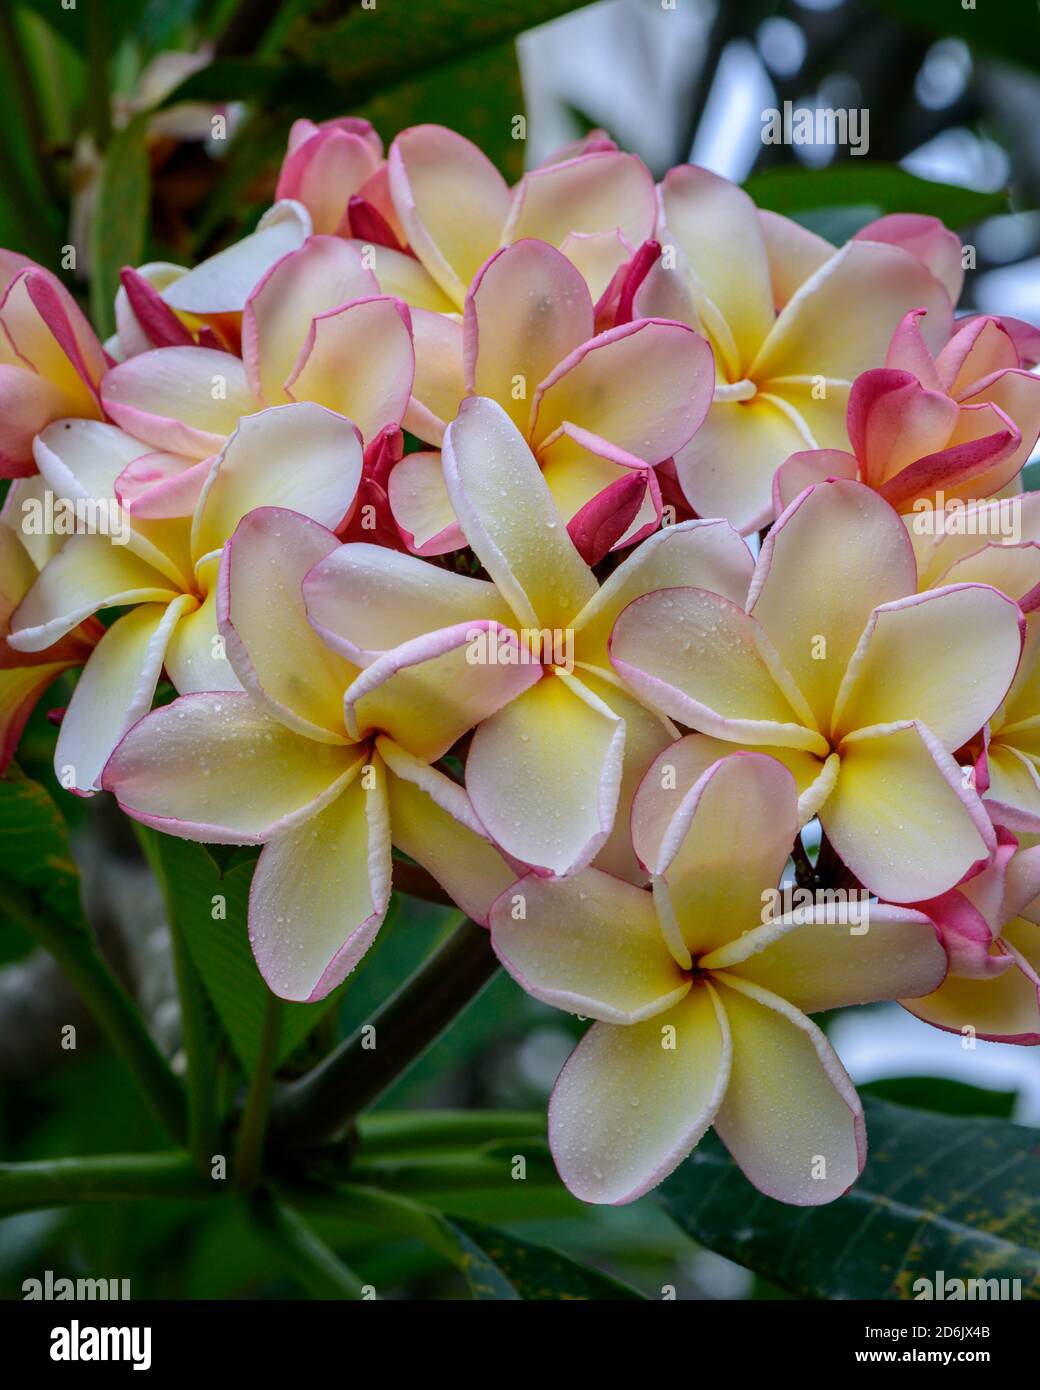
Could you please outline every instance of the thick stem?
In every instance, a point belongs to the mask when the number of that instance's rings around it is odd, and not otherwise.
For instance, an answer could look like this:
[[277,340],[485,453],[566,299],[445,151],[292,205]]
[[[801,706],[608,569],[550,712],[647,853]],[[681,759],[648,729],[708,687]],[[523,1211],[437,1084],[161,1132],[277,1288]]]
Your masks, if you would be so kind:
[[149,1105],[177,1142],[184,1142],[187,1133],[185,1093],[146,1028],[138,1009],[108,968],[86,932],[55,919],[37,896],[10,879],[0,894],[0,908],[41,943],[53,955],[85,1001],[113,1047],[131,1071]]
[[235,1166],[235,1183],[241,1190],[248,1191],[255,1187],[260,1178],[264,1145],[270,1108],[282,1017],[281,1002],[275,995],[269,993],[266,1000],[258,1057],[251,1081],[239,1132]]
[[222,1184],[202,1178],[194,1167],[191,1156],[183,1151],[154,1154],[122,1154],[63,1158],[16,1164],[0,1164],[0,1213],[53,1208],[75,1203],[156,1199],[208,1199],[222,1194]]
[[380,1009],[367,1028],[344,1042],[307,1075],[284,1087],[276,1097],[272,1114],[272,1130],[283,1148],[315,1147],[336,1137],[360,1111],[368,1106],[432,1043],[463,1008],[472,1001],[498,968],[488,931],[467,919],[394,996]]

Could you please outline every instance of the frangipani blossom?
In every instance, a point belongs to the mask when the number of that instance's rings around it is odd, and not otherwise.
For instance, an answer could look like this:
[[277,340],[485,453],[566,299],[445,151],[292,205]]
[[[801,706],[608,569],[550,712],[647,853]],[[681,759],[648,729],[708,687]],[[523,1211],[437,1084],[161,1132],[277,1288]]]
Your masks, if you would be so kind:
[[[296,119],[290,130],[287,152],[281,167],[276,190],[276,199],[292,199],[302,204],[309,212],[314,232],[356,237],[367,241],[372,213],[392,228],[393,213],[388,194],[382,142],[369,121],[356,117],[342,117],[317,124],[307,119]],[[352,226],[350,207],[356,199],[366,206],[359,214],[355,203],[356,226]]]
[[894,336],[885,367],[864,372],[854,383],[848,401],[847,429],[853,452],[825,450],[796,453],[781,466],[774,479],[774,506],[781,511],[804,487],[829,475],[856,478],[873,487],[900,512],[910,513],[938,495],[940,507],[950,500],[978,502],[994,496],[1016,478],[1040,436],[1040,378],[1021,367],[1018,351],[999,318],[979,317],[964,324],[933,360],[922,335],[919,310],[908,314]]
[[382,664],[363,673],[329,649],[307,623],[300,589],[305,573],[341,547],[330,530],[295,512],[265,506],[243,517],[224,552],[219,581],[219,627],[242,690],[188,694],[148,715],[128,732],[108,762],[102,781],[130,815],[169,834],[209,842],[265,845],[251,881],[249,934],[259,968],[275,994],[297,1000],[321,999],[352,970],[373,941],[385,915],[392,885],[391,843],[426,867],[470,916],[484,921],[491,903],[516,873],[489,842],[461,786],[431,766],[460,736],[530,680],[531,672],[513,664],[477,672],[465,670],[466,631],[433,632],[389,654]]
[[27,477],[36,471],[32,451],[33,437],[52,421],[65,416],[101,419],[98,385],[108,366],[105,353],[75,301],[56,276],[21,255],[0,250],[0,478]]
[[1016,837],[1003,830],[998,831],[998,847],[990,865],[974,878],[934,900],[915,904],[938,926],[950,963],[949,973],[938,989],[924,997],[902,1001],[910,1012],[937,1027],[988,1040],[1040,1045],[1040,846],[1019,848]]
[[27,535],[21,527],[23,502],[40,499],[45,482],[39,475],[12,483],[0,514],[0,776],[6,770],[28,718],[45,689],[62,673],[85,663],[105,629],[91,617],[43,651],[26,653],[13,649],[8,642],[11,616],[35,581],[40,569],[61,544],[58,538]]
[[[414,363],[408,308],[399,300],[379,294],[377,282],[352,246],[336,237],[316,236],[280,259],[249,294],[242,317],[242,357],[200,346],[172,346],[144,352],[113,368],[102,382],[102,398],[109,416],[130,433],[154,447],[198,461],[214,456],[243,417],[282,403],[310,401],[346,416],[360,429],[365,446],[404,417],[412,386]],[[203,472],[194,475],[200,486]]]
[[57,422],[37,439],[37,461],[46,480],[60,498],[103,500],[126,522],[123,545],[115,534],[75,533],[43,568],[12,616],[9,644],[20,652],[44,652],[100,608],[129,607],[106,631],[85,666],[63,720],[55,752],[57,774],[67,790],[95,791],[102,768],[122,734],[150,708],[159,677],[164,668],[178,692],[232,690],[239,684],[216,636],[216,579],[223,546],[243,516],[255,507],[285,503],[332,529],[342,521],[353,503],[361,472],[361,444],[354,424],[318,406],[303,404],[269,409],[244,419],[209,467],[191,515],[151,521],[129,519],[116,501],[119,478],[140,459],[142,443],[107,424],[83,421]]
[[661,188],[663,226],[658,236],[668,253],[653,266],[634,297],[636,314],[676,319],[699,329],[713,346],[717,376],[714,403],[703,426],[675,459],[676,474],[691,505],[702,516],[724,516],[745,534],[773,520],[772,481],[776,468],[794,452],[812,448],[847,449],[845,418],[849,389],[856,376],[881,362],[900,320],[917,305],[929,310],[924,330],[930,346],[937,350],[948,338],[953,310],[947,289],[914,251],[894,242],[854,239],[839,250],[787,219],[759,213],[745,192],[704,168],[681,166],[670,171]]
[[645,596],[625,609],[612,634],[610,659],[641,698],[665,714],[720,741],[763,747],[791,768],[799,787],[801,822],[817,814],[833,847],[860,882],[884,899],[905,903],[945,892],[988,860],[995,843],[989,816],[952,755],[981,729],[1008,692],[1022,649],[1022,616],[1016,604],[990,585],[962,583],[919,594],[912,548],[900,517],[876,493],[856,482],[837,480],[810,487],[784,512],[763,544],[745,607],[693,587]]
[[[410,556],[363,544],[344,546],[315,568],[303,584],[308,616],[335,651],[372,672],[387,649],[445,627],[490,620],[519,633],[527,668],[540,678],[476,728],[466,761],[466,786],[478,817],[504,852],[544,873],[568,874],[596,859],[624,876],[643,881],[626,834],[627,805],[646,766],[675,733],[670,723],[647,711],[610,669],[606,642],[618,612],[640,594],[694,579],[742,604],[752,568],[750,551],[725,521],[691,522],[652,535],[601,585],[572,542],[537,462],[502,406],[479,396],[465,401],[445,437],[443,458],[449,496],[467,540],[494,583],[469,579]],[[472,670],[498,657],[475,646]]]
[[[389,188],[396,216],[419,267],[403,265],[408,258],[391,250],[377,255],[377,273],[385,291],[398,294],[417,307],[443,312],[462,311],[469,286],[480,268],[497,249],[530,237],[562,249],[588,275],[594,296],[599,297],[613,275],[653,233],[657,207],[652,177],[638,157],[617,150],[600,139],[581,146],[573,158],[559,159],[528,172],[512,190],[480,149],[457,133],[438,125],[420,125],[399,133],[388,153]],[[415,284],[415,269],[422,273],[422,284]],[[411,293],[398,276],[407,274]]]
[[[869,931],[856,937],[832,906],[764,920],[764,893],[776,887],[798,827],[797,794],[791,774],[772,758],[751,752],[700,763],[686,740],[663,751],[644,779],[633,808],[633,836],[638,854],[652,875],[652,894],[592,868],[555,883],[530,874],[508,889],[491,910],[492,939],[499,957],[522,986],[540,1000],[596,1020],[557,1079],[549,1109],[549,1140],[560,1176],[571,1192],[584,1201],[617,1204],[633,1200],[655,1186],[685,1158],[712,1124],[751,1182],[770,1197],[806,1207],[831,1201],[850,1188],[864,1165],[866,1146],[862,1109],[851,1081],[822,1032],[805,1015],[820,1010],[933,990],[945,974],[946,959],[927,916],[909,909],[872,904]],[[678,779],[660,776],[668,767],[678,767]]]
[[[408,423],[426,441],[439,444],[464,395],[494,398],[525,437],[582,556],[593,565],[611,548],[636,542],[659,525],[662,505],[653,466],[673,456],[698,429],[710,405],[713,386],[712,354],[705,340],[684,325],[654,319],[637,320],[595,335],[595,307],[584,278],[567,257],[543,241],[524,239],[494,254],[479,270],[467,294],[461,330],[445,332],[435,390],[430,391],[430,366],[419,361]],[[411,454],[390,474],[390,499],[397,522],[418,554],[436,554],[465,544],[445,487],[438,455]],[[448,352],[458,352],[455,387],[447,392]]]

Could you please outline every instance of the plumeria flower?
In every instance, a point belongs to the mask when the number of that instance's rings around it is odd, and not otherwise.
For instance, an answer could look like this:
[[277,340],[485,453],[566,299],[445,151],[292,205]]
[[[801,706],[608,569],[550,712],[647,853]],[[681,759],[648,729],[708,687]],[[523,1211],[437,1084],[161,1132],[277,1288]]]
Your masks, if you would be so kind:
[[894,336],[885,367],[866,371],[856,380],[849,395],[847,429],[853,451],[825,450],[795,453],[774,477],[774,506],[781,511],[804,487],[829,475],[856,478],[879,491],[900,512],[909,513],[939,493],[941,506],[950,500],[977,502],[997,494],[1017,477],[1040,436],[1040,378],[1024,369],[1012,338],[999,319],[981,316],[964,324],[933,360],[920,329],[921,310],[908,314]]
[[902,1001],[910,1012],[939,1028],[989,1040],[1033,1045],[1040,1044],[1040,845],[1019,848],[1017,837],[1000,829],[997,850],[990,865],[978,876],[933,900],[914,905],[938,926],[950,962],[949,973],[938,989],[921,998]]
[[782,515],[762,546],[746,606],[692,588],[646,595],[622,613],[612,635],[611,656],[616,669],[643,699],[666,715],[721,741],[764,747],[791,768],[799,787],[802,822],[817,814],[832,845],[859,882],[885,900],[908,902],[942,893],[987,862],[995,843],[989,817],[953,754],[982,728],[1008,692],[1022,650],[1021,615],[1016,603],[986,584],[956,584],[919,594],[910,540],[898,514],[873,491],[856,482],[837,480],[809,487]]
[[586,273],[597,298],[632,253],[653,235],[657,208],[652,177],[639,157],[619,151],[601,137],[582,144],[570,158],[556,158],[527,173],[512,190],[481,150],[456,132],[437,125],[420,125],[401,132],[393,142],[388,155],[389,188],[397,218],[424,277],[422,299],[414,282],[412,299],[396,281],[404,257],[377,257],[377,272],[386,291],[399,294],[418,307],[446,312],[462,310],[470,283],[493,251],[522,239],[537,238],[561,249]]
[[1017,601],[1024,612],[1030,612],[1040,604],[1040,493],[1017,494],[1005,492],[1003,496],[983,501],[951,505],[940,510],[922,510],[904,518],[916,554],[920,589],[931,588],[955,582],[978,581],[995,585]]
[[382,141],[368,120],[356,117],[342,117],[317,124],[307,119],[296,119],[290,130],[287,152],[280,169],[275,199],[292,199],[307,208],[315,232],[367,239],[373,227],[393,233],[396,221],[389,195]]
[[492,847],[460,785],[432,766],[465,732],[530,680],[531,673],[514,664],[477,671],[465,667],[465,632],[434,632],[404,645],[366,673],[329,650],[305,619],[300,584],[308,571],[341,548],[335,536],[312,519],[280,508],[263,507],[243,517],[224,552],[219,585],[219,625],[241,691],[190,693],[146,716],[127,733],[107,764],[102,781],[129,815],[166,833],[207,842],[264,845],[250,887],[249,932],[257,964],[274,993],[296,1001],[321,999],[353,969],[375,937],[387,910],[392,880],[391,843],[428,869],[468,914],[479,922],[516,871]]
[[[634,544],[660,525],[661,497],[652,466],[672,457],[699,427],[711,402],[714,375],[707,341],[684,325],[646,318],[595,335],[595,307],[583,276],[563,253],[542,241],[524,239],[494,254],[479,270],[467,294],[462,327],[452,341],[458,358],[453,369],[444,353],[436,361],[436,388],[432,393],[430,363],[419,365],[408,425],[425,440],[439,444],[464,395],[478,395],[497,400],[527,440],[579,552],[592,565],[614,546]],[[390,473],[389,494],[395,518],[418,554],[438,554],[465,544],[446,490],[437,453],[411,454]],[[448,390],[449,371],[456,376]]]
[[863,1112],[852,1083],[826,1038],[806,1014],[851,1004],[929,992],[943,979],[946,961],[928,917],[909,909],[872,904],[868,932],[853,936],[840,910],[825,906],[766,920],[762,902],[778,882],[798,827],[797,794],[791,774],[772,758],[753,752],[702,762],[687,740],[663,751],[645,777],[632,812],[636,851],[653,876],[652,894],[592,868],[559,882],[529,875],[505,891],[491,910],[492,943],[507,969],[535,998],[596,1020],[558,1077],[549,1108],[549,1139],[559,1173],[570,1191],[584,1201],[617,1204],[633,1200],[655,1186],[685,1158],[712,1124],[750,1181],[770,1197],[803,1206],[827,1203],[847,1191],[862,1169],[866,1152]]
[[27,653],[13,649],[8,640],[11,616],[35,581],[41,568],[61,545],[61,539],[53,536],[38,536],[23,529],[24,503],[41,503],[46,481],[39,475],[12,482],[0,513],[0,776],[5,771],[17,747],[25,723],[42,694],[60,674],[84,664],[105,630],[94,618],[88,618],[45,650]]
[[[661,188],[663,225],[657,236],[667,251],[653,266],[635,295],[636,314],[682,320],[704,333],[714,349],[717,377],[714,404],[702,428],[675,458],[676,473],[690,503],[701,516],[724,516],[745,533],[771,522],[773,472],[794,452],[815,448],[847,449],[845,418],[849,389],[856,376],[882,362],[896,326],[909,310],[922,305],[929,311],[924,331],[930,346],[938,350],[949,336],[953,308],[948,290],[920,256],[953,235],[929,218],[935,237],[906,237],[882,226],[879,240],[868,239],[870,228],[840,249],[784,218],[759,212],[745,192],[706,169],[684,165],[669,171]],[[932,258],[945,271],[948,252]]]
[[101,419],[98,386],[109,362],[86,318],[57,277],[23,256],[0,250],[0,478],[27,477],[36,471],[32,450],[33,436],[55,420],[65,416]]
[[179,692],[237,689],[239,682],[223,651],[216,627],[216,581],[222,549],[243,515],[259,505],[288,504],[329,528],[340,524],[353,503],[361,472],[361,444],[353,423],[311,403],[269,409],[243,420],[211,464],[190,516],[134,521],[116,501],[120,474],[138,463],[144,445],[109,424],[83,421],[56,422],[38,438],[36,453],[42,475],[60,498],[106,503],[121,529],[74,533],[46,564],[12,615],[9,645],[19,652],[45,652],[100,608],[129,607],[106,631],[87,661],[62,722],[55,753],[57,775],[67,789],[89,793],[122,733],[148,710],[163,669]]
[[[544,873],[568,874],[597,858],[615,872],[641,880],[626,834],[627,807],[641,774],[675,731],[669,722],[647,711],[611,670],[606,643],[617,614],[636,597],[667,585],[697,581],[742,604],[753,564],[747,546],[724,521],[691,522],[651,535],[601,586],[572,541],[535,457],[501,406],[480,396],[467,399],[446,434],[443,455],[448,494],[467,540],[494,583],[466,578],[425,561],[374,546],[348,545],[331,554],[305,579],[304,592],[309,619],[335,650],[370,673],[381,668],[386,650],[443,628],[489,619],[518,634],[524,666],[539,677],[475,729],[466,760],[466,785],[475,811],[492,838],[510,855]],[[471,647],[472,669],[503,659],[479,641]]]
[[[412,387],[414,360],[408,309],[401,301],[379,294],[378,285],[352,245],[334,237],[316,236],[278,261],[249,295],[242,317],[242,359],[224,351],[198,346],[170,346],[142,353],[113,368],[102,381],[101,394],[109,416],[137,438],[185,460],[184,468],[212,458],[243,417],[281,403],[311,401],[349,417],[360,429],[365,446],[404,416]],[[207,470],[199,466],[178,488],[201,487]]]

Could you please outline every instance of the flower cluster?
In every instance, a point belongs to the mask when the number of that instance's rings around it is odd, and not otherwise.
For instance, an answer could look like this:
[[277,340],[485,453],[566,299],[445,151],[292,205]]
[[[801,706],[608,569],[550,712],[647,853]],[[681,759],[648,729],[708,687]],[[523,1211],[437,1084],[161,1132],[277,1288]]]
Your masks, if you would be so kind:
[[[0,469],[11,480],[0,520],[0,755],[9,760],[32,707],[58,674],[79,672],[54,750],[60,784],[80,796],[108,790],[130,816],[173,836],[262,847],[252,880],[248,931],[260,972],[282,998],[320,1000],[354,968],[380,931],[401,857],[421,867],[490,937],[507,971],[536,998],[596,1021],[564,1068],[550,1104],[550,1141],[563,1181],[585,1201],[627,1202],[671,1172],[711,1125],[759,1190],[796,1205],[828,1202],[849,1188],[865,1162],[862,1107],[812,1012],[893,998],[936,1027],[1022,1044],[1040,1039],[1040,515],[1018,480],[1040,432],[1040,333],[1017,321],[953,315],[963,276],[958,239],[931,217],[885,216],[838,249],[703,168],[674,168],[658,189],[643,164],[596,131],[509,187],[477,147],[440,126],[411,128],[385,148],[364,120],[295,124],[272,206],[253,233],[199,265],[126,267],[116,302],[117,335],[102,345],[58,279],[17,255],[0,255]],[[792,860],[809,905],[767,913]],[[811,823],[822,841],[814,867],[800,837]]]

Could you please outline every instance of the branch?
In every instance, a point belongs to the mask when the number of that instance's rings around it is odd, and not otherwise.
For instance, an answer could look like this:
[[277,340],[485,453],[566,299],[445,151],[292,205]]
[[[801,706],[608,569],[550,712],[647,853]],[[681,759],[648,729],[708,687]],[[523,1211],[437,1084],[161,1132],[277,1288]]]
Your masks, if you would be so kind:
[[361,1300],[365,1296],[363,1283],[311,1229],[297,1214],[270,1194],[263,1193],[254,1201],[253,1212],[256,1226],[287,1273],[297,1281],[303,1289],[317,1299]]
[[456,932],[433,953],[405,985],[382,1006],[369,1025],[375,1029],[374,1046],[364,1045],[373,1034],[360,1032],[344,1042],[308,1074],[280,1089],[272,1110],[272,1131],[283,1147],[304,1148],[331,1141],[409,1067],[483,987],[499,967],[486,929],[466,919]]
[[16,1164],[0,1164],[0,1210],[3,1214],[65,1206],[73,1203],[155,1199],[208,1199],[221,1194],[221,1184],[201,1177],[187,1151],[174,1151],[160,1154],[124,1154],[63,1158]]

